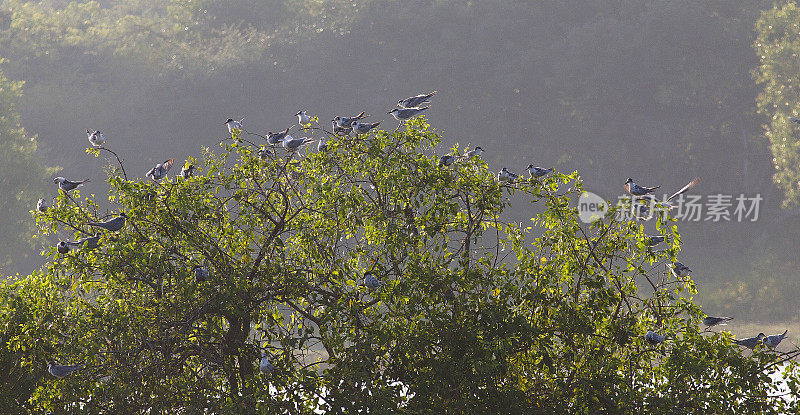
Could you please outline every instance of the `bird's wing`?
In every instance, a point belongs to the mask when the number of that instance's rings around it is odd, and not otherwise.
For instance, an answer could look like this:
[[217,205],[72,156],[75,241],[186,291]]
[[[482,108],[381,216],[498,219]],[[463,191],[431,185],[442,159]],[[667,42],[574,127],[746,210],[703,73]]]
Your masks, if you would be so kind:
[[170,159],[165,161],[162,165],[163,168],[165,173],[168,172],[171,168],[174,162],[174,159],[172,158]]
[[697,177],[694,179],[678,191],[666,199],[667,202],[682,194],[691,189],[700,181],[700,177]]

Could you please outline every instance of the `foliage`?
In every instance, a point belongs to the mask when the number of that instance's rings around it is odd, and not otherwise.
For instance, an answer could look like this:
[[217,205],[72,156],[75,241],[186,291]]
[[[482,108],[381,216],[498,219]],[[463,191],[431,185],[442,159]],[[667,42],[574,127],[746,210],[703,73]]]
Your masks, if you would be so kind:
[[796,207],[800,202],[800,140],[798,136],[798,125],[790,121],[789,116],[800,117],[800,103],[797,73],[798,69],[797,53],[800,49],[798,38],[800,19],[800,10],[795,2],[779,2],[771,9],[763,12],[756,26],[757,37],[754,47],[760,58],[760,64],[755,74],[755,78],[762,88],[758,97],[758,107],[760,112],[769,117],[765,134],[769,140],[773,164],[776,170],[773,176],[774,181],[785,194],[784,207]]
[[[353,138],[330,137],[328,152],[258,157],[256,145],[235,134],[218,155],[207,148],[201,158],[186,160],[198,167],[194,178],[157,181],[126,180],[114,171],[109,178],[111,199],[129,218],[120,232],[103,234],[100,248],[60,254],[52,247],[45,268],[0,289],[0,358],[11,374],[0,380],[0,403],[15,412],[94,413],[313,413],[314,409],[347,413],[665,413],[796,413],[798,404],[776,396],[781,387],[768,379],[780,369],[782,356],[757,348],[752,356],[731,345],[729,334],[700,331],[701,310],[690,300],[696,289],[691,279],[677,279],[663,267],[681,251],[676,227],[664,222],[658,229],[668,240],[666,250],[647,249],[640,225],[616,221],[613,215],[585,227],[578,220],[574,200],[583,188],[577,173],[500,184],[482,159],[462,159],[450,168],[440,168],[430,150],[442,137],[419,119],[403,130]],[[59,197],[56,207],[36,218],[42,232],[77,238],[93,233],[85,223],[98,218],[97,203],[77,192]],[[529,226],[506,221],[504,213],[513,197],[543,208]],[[86,363],[86,369],[61,380],[46,375],[46,361]],[[642,338],[648,329],[669,335],[667,342],[651,347]],[[258,359],[264,352],[276,368],[271,374],[258,373]],[[371,290],[361,282],[368,271],[380,276],[382,286]],[[789,365],[787,386],[797,396],[798,372]],[[194,266],[206,266],[212,281],[195,281]]]
[[[31,238],[35,230],[31,223],[28,211],[35,207],[39,197],[43,195],[46,181],[55,170],[44,167],[36,154],[37,145],[33,138],[29,138],[20,124],[20,119],[15,106],[21,95],[22,82],[9,81],[0,70],[0,149],[0,192],[3,196],[0,200],[0,210],[4,213],[0,219],[0,260],[0,271],[14,261],[16,265],[29,259],[31,251],[35,246]],[[0,65],[4,60],[0,59]]]

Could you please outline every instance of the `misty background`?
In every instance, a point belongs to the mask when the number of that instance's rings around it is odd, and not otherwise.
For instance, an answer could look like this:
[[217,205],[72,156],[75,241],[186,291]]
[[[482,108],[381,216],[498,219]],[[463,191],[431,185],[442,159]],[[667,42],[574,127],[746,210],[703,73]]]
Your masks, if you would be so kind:
[[[86,154],[86,129],[101,129],[110,147],[123,158],[129,178],[142,177],[155,163],[174,157],[179,164],[188,156],[201,154],[203,145],[216,151],[219,140],[227,135],[224,119],[245,117],[245,129],[259,133],[282,130],[297,122],[295,113],[302,108],[319,117],[324,128],[335,115],[354,115],[364,110],[393,130],[396,123],[386,112],[401,98],[438,89],[426,117],[445,136],[444,146],[434,151],[444,155],[453,144],[484,147],[486,161],[494,171],[504,166],[521,173],[529,163],[581,174],[585,189],[615,201],[627,176],[644,186],[660,185],[669,194],[697,176],[703,177],[693,195],[731,194],[734,212],[738,195],[761,196],[758,221],[678,222],[684,248],[678,259],[690,267],[699,291],[697,298],[708,314],[733,314],[743,321],[798,322],[800,283],[798,210],[780,208],[786,196],[773,182],[773,156],[763,130],[769,116],[756,111],[760,85],[753,78],[760,61],[753,46],[757,19],[773,2],[722,0],[570,0],[537,2],[504,0],[265,0],[153,0],[84,2],[1,0],[0,11],[0,68],[10,80],[26,82],[15,105],[28,136],[34,136],[41,165],[58,167],[65,178],[93,180],[81,192],[104,200],[107,161]],[[37,251],[54,241],[35,240],[31,256],[15,256],[1,269],[4,276],[30,272],[43,262]],[[508,213],[523,222],[533,214],[520,202]],[[57,193],[48,176],[39,196],[49,200]],[[643,224],[648,233],[654,232],[655,220]]]

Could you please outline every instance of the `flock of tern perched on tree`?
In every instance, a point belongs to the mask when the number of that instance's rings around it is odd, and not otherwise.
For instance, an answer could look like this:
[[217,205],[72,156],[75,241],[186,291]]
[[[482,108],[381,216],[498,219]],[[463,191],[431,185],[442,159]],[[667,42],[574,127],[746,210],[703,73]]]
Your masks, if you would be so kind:
[[[244,130],[244,118],[237,120],[229,118],[224,123],[232,136],[244,132],[262,137],[268,145],[260,147],[258,154],[263,158],[268,154],[268,146],[273,149],[279,145],[292,155],[315,139],[305,137],[294,138],[290,134],[291,126],[280,132],[268,132],[263,136]],[[372,123],[361,121],[370,116],[362,112],[354,117],[336,116],[331,121],[332,131],[328,132],[331,136],[362,135],[367,134],[380,125],[380,121]],[[396,108],[386,112],[400,122],[398,129],[407,121],[421,114],[430,107],[425,106],[438,91],[434,91],[399,100]],[[652,194],[661,186],[647,187],[636,184],[631,177],[622,186],[631,196],[665,204],[694,187],[700,181],[699,176],[664,200],[659,202]],[[763,332],[754,337],[734,340],[735,344],[752,349],[762,344],[774,349],[787,336],[788,330],[781,334],[766,336]],[[76,241],[59,241],[56,247],[60,254],[68,253],[72,248],[90,250],[97,249],[102,233],[98,233]],[[114,232],[121,230],[126,224],[127,216],[124,212],[103,222],[88,222],[88,226]],[[459,160],[480,157],[484,151],[483,147],[477,146],[463,155],[449,154],[441,156],[438,161],[438,167],[447,167]],[[164,180],[174,163],[174,159],[169,159],[156,165],[144,175],[154,181]],[[49,373],[60,379],[82,369],[84,365],[61,365],[51,362],[48,366]],[[63,177],[55,177],[54,182],[62,192],[67,193],[90,181],[88,180],[69,180]],[[678,261],[667,264],[668,270],[678,279],[687,277],[692,270]],[[554,168],[544,168],[529,164],[526,169],[529,175],[527,180],[537,180],[554,171]],[[504,167],[497,174],[498,182],[511,185],[521,179],[519,175]],[[363,274],[363,285],[372,290],[380,289],[382,282],[374,272],[368,271]],[[103,148],[106,142],[105,136],[98,130],[93,131],[86,129],[89,143],[96,148]],[[308,130],[315,119],[304,110],[296,113],[299,125],[298,132]],[[649,329],[643,338],[649,345],[657,345],[667,340],[668,336]],[[203,265],[195,265],[192,270],[198,282],[210,281],[209,271]],[[708,328],[724,324],[734,318],[706,316],[702,321]],[[260,371],[266,375],[272,373],[275,367],[269,362],[269,357],[265,352],[260,361]],[[178,175],[186,180],[193,175],[195,167],[191,164],[186,164]],[[648,247],[664,242],[664,235],[648,236],[645,242]],[[45,213],[49,207],[44,199],[39,199],[35,210]],[[317,150],[321,152],[327,151],[326,139],[319,139]],[[800,119],[792,117],[791,121],[800,124]],[[640,208],[641,213],[647,208]]]

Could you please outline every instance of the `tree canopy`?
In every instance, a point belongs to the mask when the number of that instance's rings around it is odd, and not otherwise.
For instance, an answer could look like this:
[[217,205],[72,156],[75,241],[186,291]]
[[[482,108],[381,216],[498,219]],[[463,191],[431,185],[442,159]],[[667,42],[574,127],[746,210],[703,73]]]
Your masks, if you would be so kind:
[[760,64],[755,74],[756,79],[762,87],[758,99],[759,110],[768,117],[765,132],[773,156],[772,163],[775,169],[773,180],[784,193],[784,206],[795,207],[800,203],[800,136],[798,123],[791,121],[790,117],[800,117],[800,101],[797,75],[798,71],[797,54],[800,49],[800,42],[797,37],[800,20],[800,10],[795,2],[778,2],[772,9],[764,10],[756,26],[757,39],[753,45],[760,58]]
[[[37,144],[33,137],[29,137],[21,125],[16,105],[21,95],[22,82],[9,81],[0,69],[0,149],[0,192],[4,195],[0,199],[0,210],[4,213],[0,219],[0,259],[0,275],[4,274],[4,268],[14,262],[18,264],[33,256],[36,246],[32,238],[36,228],[30,221],[28,211],[35,207],[38,198],[43,195],[46,181],[55,169],[44,167],[36,152]],[[0,57],[0,65],[4,61]]]
[[[83,242],[68,250],[47,249],[48,264],[28,277],[0,286],[0,366],[0,405],[16,413],[202,413],[312,413],[316,410],[350,413],[686,413],[784,413],[800,411],[797,400],[800,374],[790,359],[799,352],[780,354],[758,344],[752,354],[731,344],[730,334],[700,329],[703,312],[691,299],[696,290],[692,278],[675,276],[664,267],[679,256],[681,243],[677,227],[668,220],[658,224],[664,248],[649,248],[641,225],[609,215],[589,225],[580,223],[574,201],[583,189],[578,172],[502,183],[481,157],[461,157],[451,166],[440,166],[431,149],[444,138],[420,118],[402,129],[352,137],[330,136],[317,129],[311,137],[327,140],[328,151],[273,152],[236,131],[216,149],[185,161],[196,167],[192,178],[130,179],[120,167],[109,169],[109,197],[117,212],[102,213],[97,201],[74,191],[60,194],[52,209],[34,215],[43,234],[76,241],[96,233],[86,223],[125,213],[128,221],[120,231],[102,233],[97,247]],[[528,224],[510,222],[504,212],[516,200],[541,210]],[[63,379],[48,375],[46,362],[86,365]],[[648,330],[667,337],[655,345],[644,338]],[[258,368],[263,355],[270,363],[264,371]],[[466,150],[453,145],[452,155]]]

